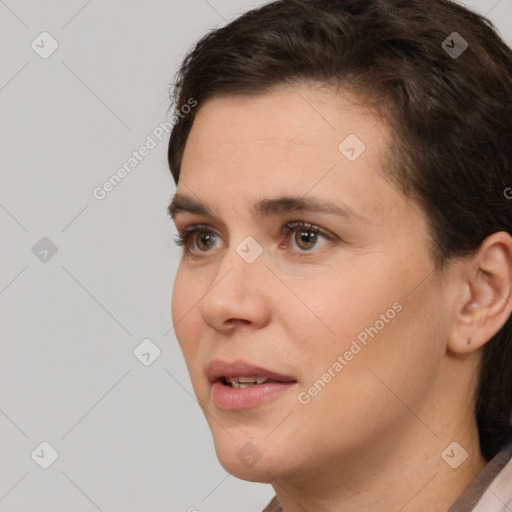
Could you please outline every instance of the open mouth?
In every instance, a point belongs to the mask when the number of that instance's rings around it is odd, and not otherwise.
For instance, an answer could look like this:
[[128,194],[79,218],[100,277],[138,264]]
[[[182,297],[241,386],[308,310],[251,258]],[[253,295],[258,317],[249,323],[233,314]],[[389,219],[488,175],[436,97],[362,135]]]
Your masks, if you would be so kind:
[[217,406],[225,410],[236,410],[245,409],[256,406],[264,402],[277,398],[282,395],[288,390],[295,388],[299,384],[294,380],[278,380],[262,376],[250,376],[244,377],[221,377],[215,380],[212,384],[212,398]]
[[224,410],[230,411],[250,408],[285,395],[287,391],[297,387],[298,383],[291,374],[279,373],[270,369],[240,360],[229,362],[216,359],[210,362],[206,369],[206,374],[211,384],[211,397],[216,406]]
[[220,380],[224,385],[232,387],[232,388],[241,389],[252,387],[260,385],[267,383],[275,383],[296,382],[294,381],[281,381],[272,379],[265,377],[255,377],[222,377]]

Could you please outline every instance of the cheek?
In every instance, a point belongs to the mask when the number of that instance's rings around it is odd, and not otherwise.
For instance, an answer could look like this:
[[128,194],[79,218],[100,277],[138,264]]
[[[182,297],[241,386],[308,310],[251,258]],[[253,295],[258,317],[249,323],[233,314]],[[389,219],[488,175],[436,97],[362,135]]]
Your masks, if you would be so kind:
[[[429,375],[440,356],[439,344],[433,343],[431,338],[438,338],[438,323],[433,319],[440,299],[433,284],[425,279],[425,267],[422,262],[412,260],[410,267],[397,268],[396,258],[387,265],[383,259],[372,263],[369,258],[360,264],[337,268],[351,268],[350,272],[340,271],[336,273],[325,274],[322,278],[295,282],[292,288],[308,308],[296,301],[294,308],[288,308],[285,319],[297,352],[303,361],[308,360],[304,385],[309,386],[332,368],[339,356],[344,356],[343,369],[335,373],[345,377],[332,379],[331,391],[337,394],[338,384],[343,388],[349,383],[361,389],[359,396],[371,396],[380,389],[384,394],[389,392],[368,369],[372,369],[378,375],[382,374],[387,383],[403,387],[406,395],[412,381],[402,382],[402,376],[407,375],[409,379],[420,381],[429,380]],[[419,359],[425,361],[421,368],[417,368]],[[329,393],[323,393],[326,400]],[[364,389],[371,389],[369,394]]]
[[175,335],[179,343],[188,365],[189,359],[196,350],[193,342],[200,339],[199,332],[202,324],[197,319],[197,308],[201,295],[198,295],[197,284],[194,286],[194,278],[189,276],[178,268],[173,287],[171,311]]
[[[305,275],[300,280],[290,281],[290,287],[296,296],[281,297],[281,304],[285,304],[286,311],[281,310],[283,306],[277,306],[282,312],[281,318],[286,319],[289,328],[300,334],[301,342],[299,348],[315,354],[315,360],[323,360],[325,355],[348,349],[351,340],[367,329],[378,321],[379,332],[383,327],[380,315],[385,314],[387,322],[395,320],[396,312],[392,305],[403,295],[401,284],[396,278],[396,273],[388,272],[384,263],[378,263],[373,270],[368,260],[357,265],[354,258],[354,262],[341,262],[332,266],[321,273],[313,270],[310,276]],[[317,350],[322,345],[322,351]]]
[[174,282],[172,291],[171,308],[171,312],[173,324],[175,331],[176,332],[180,323],[182,322],[186,310],[185,308],[188,301],[187,292],[187,288],[184,284],[184,281],[182,275],[178,269]]
[[[394,316],[380,329],[370,330],[370,326],[375,326],[375,320],[361,327],[359,320],[339,312],[338,326],[340,331],[347,325],[347,329],[356,332],[355,336],[342,334],[331,342],[324,338],[313,343],[311,339],[302,339],[303,346],[307,344],[309,353],[303,359],[307,366],[302,383],[301,405],[296,405],[296,436],[300,440],[301,430],[306,424],[309,435],[322,440],[318,442],[318,449],[325,449],[326,455],[333,446],[358,447],[364,439],[373,438],[393,425],[402,424],[412,415],[404,403],[414,410],[419,410],[433,383],[441,352],[432,342],[431,336],[437,328],[422,315],[432,304],[430,299],[424,300],[413,297],[402,302],[402,308],[396,308]],[[362,343],[356,335],[364,332],[366,343]],[[375,311],[382,312],[378,306]]]

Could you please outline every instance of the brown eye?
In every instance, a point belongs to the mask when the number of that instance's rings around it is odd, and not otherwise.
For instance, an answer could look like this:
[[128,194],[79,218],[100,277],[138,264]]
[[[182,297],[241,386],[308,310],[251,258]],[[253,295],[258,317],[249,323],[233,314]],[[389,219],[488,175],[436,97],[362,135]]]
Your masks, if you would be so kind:
[[199,234],[198,232],[195,238],[197,243],[197,247],[202,251],[208,251],[211,247],[213,244],[211,243],[215,241],[215,237],[211,234],[206,232],[200,232]]
[[311,249],[319,249],[333,242],[333,238],[321,228],[315,225],[302,221],[294,221],[286,224],[283,228],[282,234],[291,241],[291,245],[296,247],[294,251],[296,253],[316,252]]
[[310,230],[298,229],[295,234],[295,241],[298,247],[304,250],[309,250],[315,247],[318,237],[318,233]]

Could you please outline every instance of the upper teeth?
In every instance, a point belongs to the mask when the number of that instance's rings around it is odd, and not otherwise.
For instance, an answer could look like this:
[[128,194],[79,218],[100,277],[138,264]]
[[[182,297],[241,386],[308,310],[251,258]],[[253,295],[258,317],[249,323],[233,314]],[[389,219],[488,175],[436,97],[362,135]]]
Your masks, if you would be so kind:
[[269,378],[259,377],[247,376],[238,377],[234,378],[226,377],[226,381],[234,388],[245,388],[251,386],[255,384],[261,384],[267,381]]

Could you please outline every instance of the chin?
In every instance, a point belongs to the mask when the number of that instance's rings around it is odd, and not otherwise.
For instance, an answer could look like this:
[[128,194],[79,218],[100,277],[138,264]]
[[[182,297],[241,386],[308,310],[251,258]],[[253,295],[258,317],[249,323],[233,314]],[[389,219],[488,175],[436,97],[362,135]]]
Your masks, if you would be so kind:
[[219,461],[225,470],[233,476],[239,479],[257,483],[271,483],[275,476],[272,469],[268,470],[261,460],[253,466],[249,467],[239,460],[235,453],[234,455],[224,456],[218,456]]
[[270,447],[266,448],[267,455],[260,450],[250,441],[240,439],[236,440],[223,435],[223,440],[214,438],[216,454],[220,463],[227,472],[240,479],[253,482],[265,483],[269,483],[274,479],[276,471],[274,457],[270,457],[268,451]]

